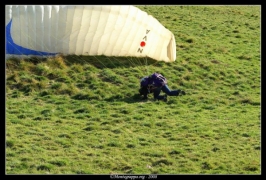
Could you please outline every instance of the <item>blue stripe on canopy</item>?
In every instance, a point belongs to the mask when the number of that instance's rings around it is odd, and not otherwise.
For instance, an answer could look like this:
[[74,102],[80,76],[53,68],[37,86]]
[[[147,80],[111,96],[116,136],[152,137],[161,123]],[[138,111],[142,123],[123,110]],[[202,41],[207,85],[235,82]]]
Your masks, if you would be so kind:
[[30,55],[47,56],[53,56],[57,54],[59,53],[53,53],[38,51],[26,48],[23,47],[18,45],[15,43],[14,42],[11,35],[11,30],[12,18],[8,24],[7,23],[6,30],[6,54],[21,55]]

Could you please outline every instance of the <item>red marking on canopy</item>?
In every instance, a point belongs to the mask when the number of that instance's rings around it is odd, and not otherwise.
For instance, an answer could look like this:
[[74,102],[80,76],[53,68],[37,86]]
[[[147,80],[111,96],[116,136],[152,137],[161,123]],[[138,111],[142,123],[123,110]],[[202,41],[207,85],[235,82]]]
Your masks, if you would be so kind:
[[141,47],[144,47],[146,44],[143,40],[140,44]]

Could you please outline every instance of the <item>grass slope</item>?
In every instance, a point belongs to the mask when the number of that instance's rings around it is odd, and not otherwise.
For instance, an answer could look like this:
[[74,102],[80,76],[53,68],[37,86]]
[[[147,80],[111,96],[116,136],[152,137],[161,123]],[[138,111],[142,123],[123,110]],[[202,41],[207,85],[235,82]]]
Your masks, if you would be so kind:
[[[48,59],[33,58],[20,60],[14,58],[6,61],[6,174],[108,174],[112,173],[127,174],[261,174],[261,111],[260,32],[261,6],[242,6],[137,6],[141,9],[154,16],[167,28],[175,34],[177,45],[177,60],[173,63],[156,62],[149,59],[120,58],[100,56],[95,57],[65,56]],[[184,89],[188,94],[184,96],[170,97],[168,102],[153,101],[151,95],[149,101],[141,101],[137,95],[140,78],[155,71],[162,72],[168,78],[171,89]]]

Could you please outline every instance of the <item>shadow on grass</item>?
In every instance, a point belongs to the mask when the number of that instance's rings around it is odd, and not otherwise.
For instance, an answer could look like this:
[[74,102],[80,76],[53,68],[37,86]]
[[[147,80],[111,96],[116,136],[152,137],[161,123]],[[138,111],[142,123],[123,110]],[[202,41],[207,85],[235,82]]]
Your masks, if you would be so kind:
[[145,101],[141,99],[142,97],[138,94],[134,94],[133,96],[129,97],[124,97],[114,96],[107,98],[109,99],[104,99],[104,101],[111,102],[118,102],[118,101],[122,102],[131,103],[136,103],[143,102]]
[[103,99],[99,99],[96,97],[90,97],[90,96],[86,94],[86,95],[77,94],[77,95],[72,96],[71,98],[75,100],[82,100],[95,101],[99,101],[114,102],[118,102],[135,103],[144,102],[146,101],[141,99],[143,98],[138,94],[134,94],[133,96],[129,97],[123,97],[119,95],[115,95],[108,98]]
[[[127,56],[123,57],[109,56],[102,55],[98,56],[70,55],[62,56],[64,55],[59,55],[53,58],[56,58],[61,57],[64,61],[64,63],[68,66],[70,66],[74,64],[78,64],[82,65],[89,64],[99,69],[108,68],[126,67],[127,68],[132,67],[143,66],[152,65],[157,66],[161,66],[166,62],[162,61],[157,61],[151,58],[145,57],[133,57]],[[35,65],[47,61],[48,58],[40,57],[29,57],[22,60],[33,63]],[[12,64],[12,62],[18,64],[19,64],[21,60],[15,57],[12,57],[7,60],[8,65],[10,62],[10,67]]]
[[73,55],[64,56],[64,57],[66,65],[79,64],[83,65],[85,64],[89,64],[95,67],[100,69],[105,68],[109,68],[126,67],[126,68],[139,66],[150,65],[155,65],[162,63],[153,59],[145,57],[141,58],[137,57],[125,57],[105,56],[104,55],[98,56],[81,56]]

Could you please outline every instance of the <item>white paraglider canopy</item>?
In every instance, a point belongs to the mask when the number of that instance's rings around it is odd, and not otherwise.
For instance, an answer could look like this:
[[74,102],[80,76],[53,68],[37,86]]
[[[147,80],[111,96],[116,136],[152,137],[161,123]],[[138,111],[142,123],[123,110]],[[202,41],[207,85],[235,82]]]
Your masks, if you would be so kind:
[[96,55],[119,56],[149,57],[159,61],[171,62],[176,60],[176,44],[174,34],[163,26],[160,22],[150,15],[134,6],[116,5],[52,5],[6,5],[6,55],[31,56],[31,55],[42,56],[52,56],[58,54],[62,54],[67,55],[71,54],[80,55]]

